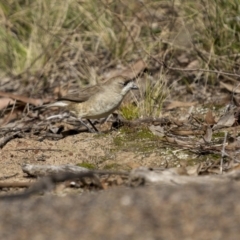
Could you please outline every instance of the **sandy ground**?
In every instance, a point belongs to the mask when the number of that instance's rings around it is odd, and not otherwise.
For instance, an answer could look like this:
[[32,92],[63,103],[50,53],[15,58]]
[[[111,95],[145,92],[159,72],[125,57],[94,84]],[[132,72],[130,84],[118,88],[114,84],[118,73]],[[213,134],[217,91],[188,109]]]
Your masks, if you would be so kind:
[[[240,210],[238,202],[240,195],[238,181],[230,184],[217,184],[207,186],[199,184],[182,186],[172,186],[166,185],[132,188],[120,186],[106,190],[87,192],[74,190],[74,194],[62,194],[63,189],[54,193],[48,193],[41,196],[34,196],[26,199],[10,201],[5,199],[0,201],[1,214],[0,219],[0,239],[32,239],[36,240],[49,239],[56,239],[60,240],[69,239],[128,239],[134,240],[177,239],[238,239],[240,232],[239,228]],[[90,163],[98,169],[107,169],[111,167],[128,170],[141,166],[160,166],[165,164],[165,156],[161,154],[157,148],[148,152],[135,151],[126,147],[118,148],[113,140],[121,133],[116,131],[102,135],[87,133],[82,133],[64,138],[58,141],[45,140],[41,142],[30,139],[14,139],[1,149],[1,159],[0,163],[1,177],[17,174],[17,176],[0,181],[4,182],[19,181],[35,181],[35,179],[27,177],[21,170],[21,166],[26,163],[33,164],[53,165]],[[3,188],[0,194],[12,193],[23,189],[11,189]]]
[[[1,173],[0,177],[3,182],[22,181],[35,181],[35,178],[27,178],[27,176],[22,170],[22,164],[53,165],[71,164],[75,165],[85,163],[89,164],[96,169],[121,170],[129,170],[141,166],[146,166],[150,167],[163,165],[165,162],[164,158],[157,152],[159,150],[146,152],[136,151],[136,149],[128,149],[128,146],[119,148],[114,142],[114,139],[121,133],[114,131],[107,134],[102,134],[82,133],[66,137],[66,138],[56,141],[50,140],[38,141],[31,139],[25,139],[21,138],[15,139],[6,144],[0,151],[1,153],[1,159],[0,163]],[[2,178],[16,174],[17,176],[5,179]],[[7,192],[9,189],[5,189]]]

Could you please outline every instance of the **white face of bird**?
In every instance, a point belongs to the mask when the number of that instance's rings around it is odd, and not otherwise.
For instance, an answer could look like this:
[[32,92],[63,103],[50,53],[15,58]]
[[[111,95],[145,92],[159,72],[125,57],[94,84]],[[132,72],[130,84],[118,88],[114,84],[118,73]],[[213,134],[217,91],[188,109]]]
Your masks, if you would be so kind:
[[138,88],[138,86],[132,81],[120,81],[119,83],[121,87],[121,95],[125,95],[131,90],[137,90]]

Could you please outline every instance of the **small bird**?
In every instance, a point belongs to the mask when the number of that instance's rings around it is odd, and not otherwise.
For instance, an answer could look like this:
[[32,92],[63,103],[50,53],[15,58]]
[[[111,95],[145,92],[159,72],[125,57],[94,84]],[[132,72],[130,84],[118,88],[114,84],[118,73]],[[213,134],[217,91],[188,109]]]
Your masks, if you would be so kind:
[[138,89],[134,82],[122,76],[116,76],[101,84],[98,84],[94,86],[88,87],[84,89],[79,93],[79,97],[67,96],[61,98],[60,101],[50,104],[44,106],[47,107],[61,107],[65,109],[78,118],[78,120],[92,132],[86,124],[82,120],[83,118],[87,119],[94,129],[96,131],[98,131],[89,119],[97,119],[106,117],[115,111],[120,105],[122,101],[129,91],[132,90]]

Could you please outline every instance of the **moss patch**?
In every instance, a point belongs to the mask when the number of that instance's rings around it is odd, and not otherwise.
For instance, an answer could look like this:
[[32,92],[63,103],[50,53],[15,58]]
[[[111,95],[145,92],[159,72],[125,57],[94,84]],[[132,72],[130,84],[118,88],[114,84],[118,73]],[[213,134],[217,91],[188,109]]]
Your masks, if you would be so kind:
[[84,163],[78,163],[77,166],[82,167],[89,169],[96,169],[96,168],[93,164],[86,162],[82,162]]
[[149,129],[145,128],[136,129],[132,129],[125,127],[120,130],[120,134],[116,136],[113,140],[113,142],[117,149],[120,150],[139,152],[147,152],[156,150],[158,146],[159,142],[159,138],[152,134],[152,133]]

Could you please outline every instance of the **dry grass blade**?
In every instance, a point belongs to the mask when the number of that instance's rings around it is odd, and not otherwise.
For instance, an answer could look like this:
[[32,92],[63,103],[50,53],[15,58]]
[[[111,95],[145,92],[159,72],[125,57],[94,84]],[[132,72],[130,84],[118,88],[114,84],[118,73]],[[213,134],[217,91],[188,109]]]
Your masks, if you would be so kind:
[[167,105],[166,108],[167,109],[169,110],[180,107],[189,107],[193,106],[197,104],[197,102],[183,102],[177,101],[173,101]]

